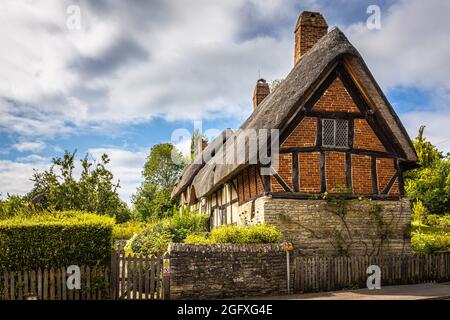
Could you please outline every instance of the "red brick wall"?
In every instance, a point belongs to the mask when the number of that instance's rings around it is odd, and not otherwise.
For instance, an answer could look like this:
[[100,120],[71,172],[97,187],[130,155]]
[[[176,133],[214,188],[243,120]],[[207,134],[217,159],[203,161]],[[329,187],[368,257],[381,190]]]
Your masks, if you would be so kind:
[[[394,161],[396,161],[393,159],[383,158],[379,158],[376,160],[377,168],[378,182],[379,192],[381,193],[386,187],[393,176],[396,172]],[[393,194],[396,194],[395,192],[395,188],[390,188],[393,192]],[[397,193],[398,195],[398,183],[397,185]]]
[[284,154],[280,154],[279,157],[279,165],[278,172],[279,176],[283,179],[287,186],[292,190],[293,190],[292,171],[292,154],[290,153],[286,153]]
[[271,176],[271,191],[274,192],[285,192],[284,188],[280,185],[274,176]]
[[352,166],[351,167],[352,187],[354,194],[372,194],[372,184],[371,161],[371,157],[367,156],[352,154],[351,159]]
[[345,153],[341,152],[325,152],[325,162],[326,166],[325,170],[326,174],[326,190],[329,192],[335,192],[341,189],[346,187],[346,170]]
[[301,192],[310,193],[320,193],[321,189],[320,176],[320,153],[317,152],[313,153],[300,153],[299,156],[299,183]]
[[359,149],[378,151],[385,152],[386,150],[365,119],[354,119],[354,148]]
[[331,112],[348,112],[359,113],[359,110],[340,79],[337,77],[324,93],[320,99],[316,103],[312,110],[314,111]]
[[317,131],[317,118],[313,117],[305,117],[292,132],[287,139],[283,142],[281,146],[286,148],[291,147],[303,147],[314,146],[316,145]]

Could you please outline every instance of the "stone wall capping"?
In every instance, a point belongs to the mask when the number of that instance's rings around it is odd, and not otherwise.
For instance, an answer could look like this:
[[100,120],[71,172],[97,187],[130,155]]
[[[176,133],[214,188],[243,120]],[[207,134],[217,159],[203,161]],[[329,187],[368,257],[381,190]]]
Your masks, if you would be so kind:
[[193,244],[175,243],[171,243],[168,248],[168,253],[175,252],[196,252],[204,254],[213,252],[216,253],[229,253],[238,252],[260,253],[273,252],[278,253],[284,251],[282,244]]

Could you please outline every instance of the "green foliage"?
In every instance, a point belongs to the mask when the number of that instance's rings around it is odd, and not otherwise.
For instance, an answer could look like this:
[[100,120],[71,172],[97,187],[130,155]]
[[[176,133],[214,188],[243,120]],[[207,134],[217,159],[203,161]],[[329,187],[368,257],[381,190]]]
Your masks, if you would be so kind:
[[131,238],[134,234],[138,234],[139,233],[146,228],[146,224],[138,221],[130,221],[128,222],[114,225],[113,230],[113,238],[116,240],[127,240]]
[[[405,189],[408,195],[416,202],[421,201],[427,213],[434,214],[441,214],[450,213],[450,158],[442,156],[442,153],[423,136],[425,126],[422,126],[419,130],[419,134],[413,143],[419,159],[420,168],[405,172]],[[423,211],[418,213],[425,213]],[[419,210],[423,209],[418,207]]]
[[168,244],[172,242],[172,236],[169,231],[165,224],[161,223],[160,225],[159,223],[145,229],[140,233],[133,236],[127,243],[126,249],[128,253],[142,254],[146,254],[150,256],[154,256],[159,257],[167,250]]
[[119,182],[113,183],[113,174],[106,168],[110,161],[106,154],[103,154],[98,161],[92,162],[88,159],[88,154],[81,161],[82,172],[78,180],[74,178],[75,160],[76,152],[70,153],[66,151],[63,158],[53,158],[53,164],[49,170],[42,172],[35,171],[32,180],[34,184],[33,190],[26,196],[30,201],[37,196],[44,195],[43,200],[36,204],[43,209],[60,211],[75,210],[100,214],[115,217],[118,222],[124,222],[130,219],[130,213],[128,208],[124,202],[120,200],[117,190],[120,186]]
[[169,229],[172,236],[173,242],[179,243],[183,241],[189,234],[199,234],[207,232],[209,228],[209,215],[196,213],[184,213],[174,215],[169,221]]
[[189,244],[212,244],[212,241],[204,236],[205,235],[190,234],[192,235],[188,235],[184,241],[184,243]]
[[30,213],[35,211],[33,206],[23,197],[13,195],[9,195],[5,200],[0,199],[0,220],[6,219],[15,216],[20,216],[29,215]]
[[419,223],[423,223],[425,220],[427,215],[427,211],[425,207],[422,202],[423,201],[418,200],[412,204],[412,217],[413,221],[415,221]]
[[420,126],[418,135],[413,142],[414,147],[418,156],[419,161],[419,165],[424,168],[428,168],[431,167],[441,159],[444,158],[442,154],[431,142],[427,141],[423,134],[424,132],[425,126]]
[[415,173],[415,178],[407,181],[406,186],[406,190],[409,196],[410,196],[416,201],[420,200],[426,208],[430,214],[439,214],[450,213],[450,159],[443,159],[438,162],[432,167],[423,168]]
[[177,200],[171,198],[171,188],[159,188],[156,184],[148,182],[143,182],[137,191],[138,192],[131,197],[134,208],[138,213],[142,220],[146,221],[153,220],[157,220],[163,218],[170,217],[177,206]]
[[185,165],[185,161],[182,154],[170,143],[164,143],[153,146],[145,164],[143,174],[146,182],[155,184],[157,187],[162,189],[167,188],[172,188],[175,182]]
[[260,224],[249,226],[225,226],[212,230],[208,236],[200,236],[198,235],[187,237],[184,243],[210,243],[212,244],[216,243],[245,244],[252,244],[275,243],[279,243],[282,238],[282,234],[274,225]]
[[446,215],[442,216],[438,215],[427,215],[425,221],[426,225],[436,227],[450,228],[450,215]]
[[428,226],[417,222],[413,222],[412,236],[411,241],[411,246],[413,250],[418,253],[450,252],[450,226]]
[[201,134],[200,130],[197,127],[194,132],[191,138],[190,154],[191,160],[194,160],[196,154],[196,150],[198,150],[198,144],[203,142],[201,141],[203,140],[207,142],[208,140],[205,136]]
[[127,249],[132,253],[147,254],[153,256],[160,256],[166,251],[169,243],[174,242],[183,242],[188,235],[193,234],[200,235],[208,231],[209,216],[207,215],[195,213],[185,213],[181,214],[177,213],[173,217],[164,219],[157,222],[142,231],[141,233],[137,234],[130,239],[127,244]]
[[112,231],[114,219],[93,214],[71,211],[37,215],[30,217],[22,217],[18,216],[10,219],[0,221],[0,269],[12,271],[19,270],[35,270],[39,268],[66,266],[74,264],[92,266],[109,263],[112,246]]
[[170,143],[156,145],[152,148],[144,167],[143,173],[144,181],[132,197],[132,201],[134,208],[139,214],[143,220],[155,220],[171,216],[177,205],[176,200],[170,197],[175,182],[185,165],[185,161],[181,153]]

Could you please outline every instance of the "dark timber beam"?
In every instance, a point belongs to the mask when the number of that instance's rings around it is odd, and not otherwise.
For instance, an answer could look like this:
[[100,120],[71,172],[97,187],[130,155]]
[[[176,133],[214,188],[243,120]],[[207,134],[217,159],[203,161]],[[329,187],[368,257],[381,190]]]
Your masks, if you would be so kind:
[[324,193],[326,190],[326,183],[325,164],[325,154],[326,153],[322,152],[320,154],[320,173],[321,189],[321,193]]
[[295,152],[293,153],[292,154],[292,177],[294,192],[299,192],[299,173],[298,158],[298,154],[299,153]]
[[371,160],[371,167],[372,185],[372,192],[373,194],[377,194],[379,193],[378,188],[378,181],[377,170],[376,161],[376,157],[372,157]]

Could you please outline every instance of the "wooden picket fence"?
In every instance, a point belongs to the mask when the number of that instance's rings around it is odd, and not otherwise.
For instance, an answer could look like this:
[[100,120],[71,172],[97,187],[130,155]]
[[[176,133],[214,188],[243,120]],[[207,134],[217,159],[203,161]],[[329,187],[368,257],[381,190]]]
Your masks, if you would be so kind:
[[450,281],[450,253],[392,256],[366,256],[332,257],[319,256],[311,257],[296,257],[294,269],[294,291],[298,293],[328,291],[344,289],[365,288],[368,276],[367,269],[370,265],[376,265],[380,267],[381,271],[381,285],[390,285],[411,284],[431,282],[443,282]]
[[163,281],[162,270],[162,258],[154,258],[146,256],[127,256],[122,252],[112,252],[111,265],[99,267],[80,266],[81,286],[80,290],[68,290],[67,285],[67,274],[66,267],[45,269],[33,271],[0,272],[0,300],[24,300],[28,299],[47,300],[97,300],[114,299],[135,300],[146,299],[150,300],[168,298],[169,286],[169,280]]
[[67,279],[66,268],[53,268],[34,271],[26,271],[6,272],[0,273],[0,300],[24,300],[28,299],[39,300],[96,300],[109,299],[109,288],[110,280],[108,267],[98,267],[80,266],[81,286],[81,290],[69,290],[66,283]]

